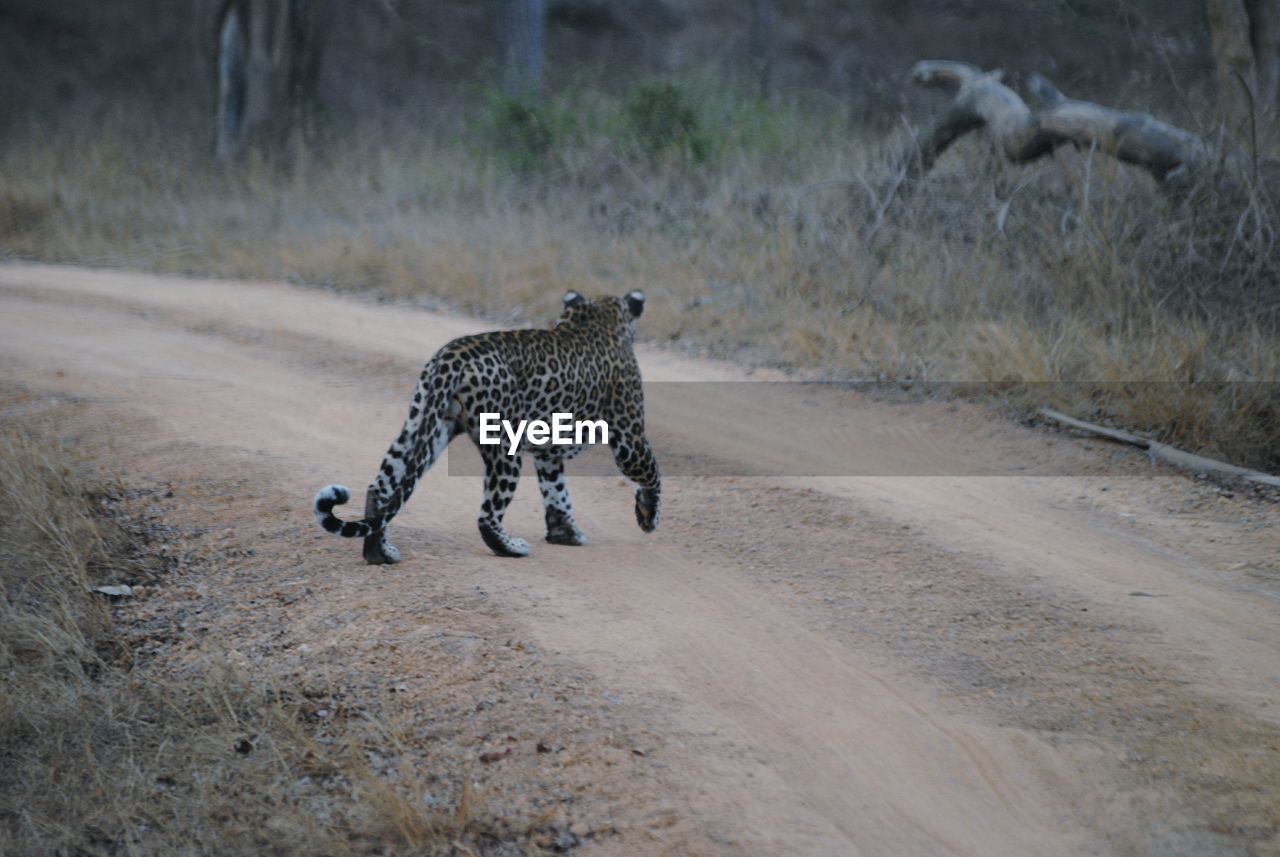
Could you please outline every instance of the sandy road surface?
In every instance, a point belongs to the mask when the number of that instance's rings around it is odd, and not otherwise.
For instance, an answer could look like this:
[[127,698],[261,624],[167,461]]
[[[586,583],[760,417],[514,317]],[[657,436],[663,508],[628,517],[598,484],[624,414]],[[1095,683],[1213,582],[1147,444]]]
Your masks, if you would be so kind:
[[[309,498],[326,481],[363,486],[400,420],[421,361],[449,338],[491,325],[280,285],[200,281],[36,266],[0,267],[0,372],[29,387],[86,398],[102,411],[144,419],[147,435],[117,438],[124,447],[182,443],[190,471],[165,476],[195,482],[219,461],[261,461],[272,482],[227,513],[249,531],[267,510],[289,509],[285,535],[314,559],[321,603],[361,602],[360,638],[391,634],[404,623],[387,619],[426,577],[448,593],[482,589],[491,608],[519,623],[556,664],[580,666],[620,701],[615,716],[661,737],[660,789],[681,815],[678,833],[596,839],[597,848],[624,853],[884,854],[1280,853],[1280,530],[1276,508],[1163,474],[1127,454],[1024,431],[966,405],[883,403],[853,394],[809,389],[786,404],[788,432],[749,417],[761,401],[750,384],[667,386],[649,408],[657,455],[686,473],[713,459],[740,476],[667,478],[662,529],[647,537],[634,526],[630,491],[614,476],[569,481],[588,546],[572,549],[543,544],[536,486],[526,478],[508,515],[509,529],[535,544],[532,557],[511,561],[488,556],[475,531],[479,480],[434,471],[395,524],[406,562],[387,570],[363,566],[357,544],[326,537],[310,523]],[[643,350],[641,360],[648,380],[731,382],[749,377],[733,367]],[[840,450],[839,472],[876,476],[749,475],[823,472],[824,450]],[[618,808],[619,826],[657,824]],[[413,661],[413,646],[400,645],[397,660]],[[1070,476],[1008,476],[1022,469]],[[304,603],[278,621],[300,621]]]

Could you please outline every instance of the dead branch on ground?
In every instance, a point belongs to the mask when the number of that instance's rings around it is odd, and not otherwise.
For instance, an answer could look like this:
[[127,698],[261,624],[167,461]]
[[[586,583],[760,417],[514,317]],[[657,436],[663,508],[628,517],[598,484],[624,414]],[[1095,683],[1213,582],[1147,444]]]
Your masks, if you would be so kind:
[[[1036,74],[1027,80],[1027,90],[1039,109],[1033,111],[1019,94],[1005,84],[1002,70],[985,71],[964,62],[930,60],[917,63],[911,75],[917,84],[954,94],[950,105],[932,122],[920,130],[894,163],[894,183],[888,198],[905,192],[931,169],[940,155],[965,134],[986,127],[996,147],[1010,163],[1023,164],[1042,158],[1064,144],[1097,151],[1148,171],[1162,187],[1178,191],[1189,190],[1215,161],[1211,148],[1199,136],[1140,112],[1119,110],[1066,97],[1046,79]],[[1233,158],[1223,165],[1228,172],[1240,168]]]
[[1038,412],[1044,417],[1060,424],[1145,450],[1151,458],[1162,461],[1180,469],[1203,475],[1223,481],[1237,481],[1280,489],[1280,477],[1204,457],[1128,432],[1099,425],[1070,417],[1052,409],[1045,407]]

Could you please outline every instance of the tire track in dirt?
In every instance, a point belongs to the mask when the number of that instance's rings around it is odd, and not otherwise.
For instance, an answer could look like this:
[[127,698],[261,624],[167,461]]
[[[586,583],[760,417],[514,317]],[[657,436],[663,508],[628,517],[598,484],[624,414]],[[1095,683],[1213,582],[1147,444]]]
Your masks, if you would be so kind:
[[[589,665],[632,698],[669,710],[667,757],[690,795],[690,811],[716,835],[757,853],[1031,854],[1076,852],[1096,834],[1058,807],[1088,811],[1114,783],[1106,770],[1068,787],[1081,757],[1025,730],[1002,727],[979,707],[948,704],[928,677],[935,661],[885,653],[873,640],[841,632],[820,592],[762,582],[755,557],[785,570],[796,498],[817,490],[832,504],[899,524],[874,527],[860,550],[912,568],[934,547],[966,555],[949,566],[989,563],[986,585],[996,592],[1029,578],[1047,594],[1102,602],[1129,632],[1115,643],[1138,647],[1203,693],[1262,717],[1275,715],[1275,688],[1257,680],[1278,664],[1271,590],[1216,586],[1196,558],[1146,536],[1102,527],[1102,510],[1061,508],[1055,493],[1034,480],[793,478],[774,486],[773,507],[742,514],[751,527],[737,543],[680,522],[691,519],[732,531],[735,524],[707,508],[765,488],[759,481],[669,479],[665,528],[646,540],[631,522],[630,493],[611,478],[578,479],[571,484],[591,546],[568,551],[544,545],[519,563],[485,557],[473,530],[478,480],[432,475],[398,522],[410,560],[390,573],[458,575],[457,586],[482,585],[501,609],[528,620],[541,645]],[[265,456],[286,476],[276,488],[305,500],[317,485],[335,478],[359,484],[402,418],[402,396],[422,360],[449,337],[477,329],[473,323],[276,285],[212,283],[51,268],[0,268],[1,353],[13,374],[30,383],[127,405],[155,420],[158,431],[213,450]],[[910,456],[923,446],[953,456],[1039,457],[1076,455],[1074,449],[938,404],[890,406],[844,396],[798,412],[796,437],[776,438],[784,464],[810,451],[803,425],[845,425],[843,435],[872,457]],[[728,401],[655,425],[686,453],[749,457],[763,446],[749,427],[725,441],[718,418],[736,406]],[[744,377],[733,368],[644,352],[645,377],[726,380]],[[513,531],[533,536],[542,528],[536,493],[526,484],[510,514]],[[794,562],[821,562],[823,532],[808,528]],[[1169,599],[1132,599],[1119,593],[1140,584],[1172,591]],[[1087,790],[1091,799],[1059,801],[1046,784]],[[857,571],[845,558],[832,556],[830,573]],[[745,550],[753,542],[774,544],[774,552]],[[316,358],[338,346],[337,363]],[[887,605],[904,593],[884,590]]]

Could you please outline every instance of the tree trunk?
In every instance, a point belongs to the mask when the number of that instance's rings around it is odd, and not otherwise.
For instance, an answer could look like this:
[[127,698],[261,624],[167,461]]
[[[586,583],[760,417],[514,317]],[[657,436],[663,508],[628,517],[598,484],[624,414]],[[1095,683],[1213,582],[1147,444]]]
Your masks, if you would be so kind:
[[1256,67],[1250,29],[1250,17],[1245,0],[1207,0],[1208,20],[1216,66],[1217,96],[1216,110],[1218,119],[1236,139],[1247,139],[1254,116],[1253,93],[1258,92]]
[[216,106],[214,151],[217,158],[224,159],[230,156],[242,146],[244,138],[245,104],[247,89],[247,22],[244,5],[240,2],[231,2],[226,4],[219,18],[216,35]]
[[540,93],[542,85],[545,45],[545,0],[503,0],[504,7],[503,36],[505,43],[505,69],[507,94],[513,98],[526,99],[535,99]]
[[1257,101],[1260,111],[1268,115],[1274,115],[1280,106],[1277,102],[1280,98],[1280,0],[1246,0],[1246,8],[1249,15],[1252,45],[1258,82]]
[[754,0],[750,41],[750,60],[759,95],[763,98],[767,98],[771,95],[773,86],[774,22],[775,13],[774,0]]
[[289,111],[287,132],[299,134],[307,141],[315,137],[314,117],[316,91],[325,41],[328,31],[329,13],[328,0],[289,0],[288,26],[286,47],[287,57],[286,97]]
[[1280,107],[1276,100],[1280,97],[1280,0],[1207,0],[1207,12],[1217,72],[1218,118],[1237,139],[1252,139],[1260,118],[1274,116]]
[[252,141],[274,148],[281,148],[295,132],[310,136],[313,103],[328,19],[326,0],[227,0],[219,16],[216,38],[217,101],[214,154],[221,160],[235,155]]

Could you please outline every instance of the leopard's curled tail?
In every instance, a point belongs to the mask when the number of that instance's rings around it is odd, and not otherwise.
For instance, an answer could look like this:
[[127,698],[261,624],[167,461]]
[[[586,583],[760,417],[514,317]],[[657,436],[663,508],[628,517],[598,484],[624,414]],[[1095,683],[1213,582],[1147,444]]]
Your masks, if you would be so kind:
[[343,521],[332,512],[335,507],[345,504],[350,498],[350,490],[343,485],[329,484],[316,493],[313,503],[313,511],[321,527],[328,532],[346,538],[366,538],[385,529],[410,497],[419,478],[438,459],[451,437],[448,413],[457,383],[447,384],[440,371],[440,358],[438,354],[424,369],[413,398],[408,417],[400,434],[392,443],[382,461],[377,478],[369,487],[370,501],[366,508],[366,517],[358,521]]
[[350,498],[350,491],[345,485],[331,484],[322,488],[314,497],[313,510],[322,528],[331,533],[349,538],[364,537],[374,532],[373,522],[369,520],[344,522],[333,514],[333,509],[348,502]]

